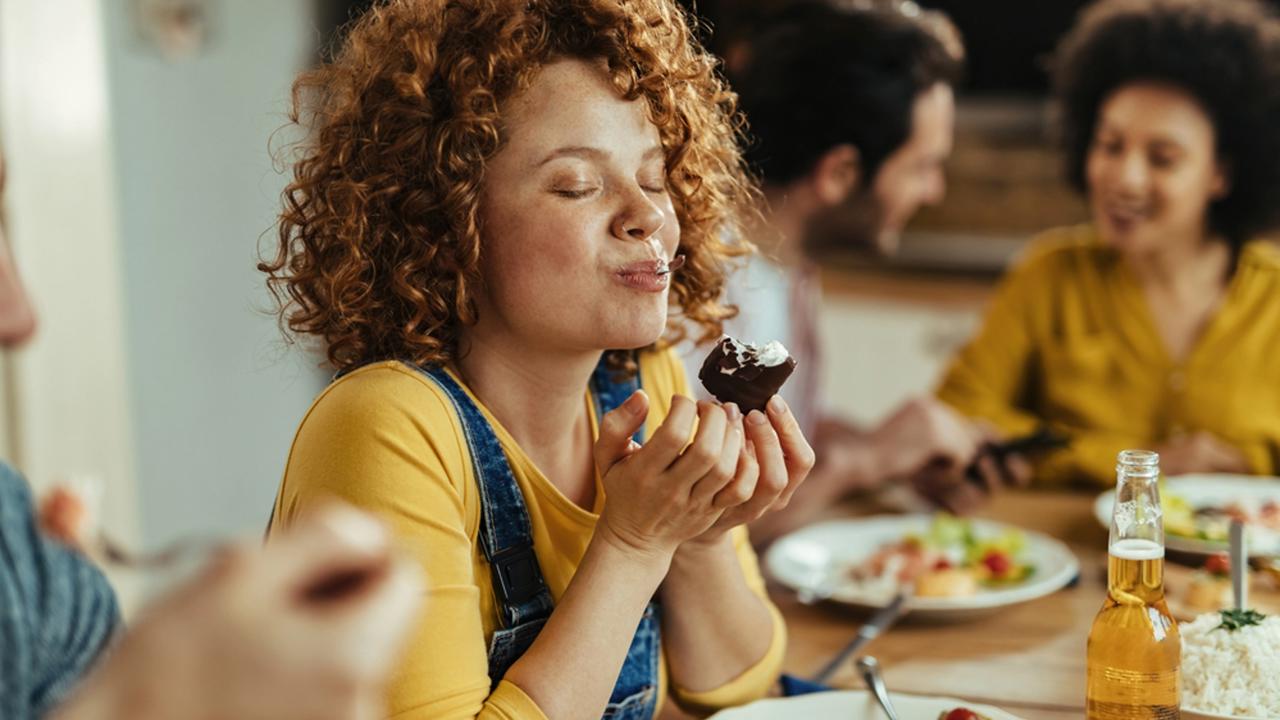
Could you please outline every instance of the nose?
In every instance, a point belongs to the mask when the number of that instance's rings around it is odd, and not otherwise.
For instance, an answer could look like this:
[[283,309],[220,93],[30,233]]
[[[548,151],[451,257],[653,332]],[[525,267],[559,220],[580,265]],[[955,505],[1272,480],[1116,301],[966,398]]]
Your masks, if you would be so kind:
[[611,234],[620,239],[645,240],[660,231],[665,223],[665,214],[640,188],[634,188],[627,193],[612,222]]
[[1145,186],[1149,177],[1149,170],[1146,159],[1140,152],[1128,152],[1119,159],[1116,179],[1118,188],[1125,191],[1140,192]]

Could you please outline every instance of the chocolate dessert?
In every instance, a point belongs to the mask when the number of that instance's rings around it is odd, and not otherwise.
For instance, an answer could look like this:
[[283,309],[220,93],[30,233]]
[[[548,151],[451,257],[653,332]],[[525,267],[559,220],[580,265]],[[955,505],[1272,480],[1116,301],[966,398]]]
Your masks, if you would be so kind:
[[706,389],[720,401],[736,403],[744,414],[754,410],[764,411],[767,401],[777,392],[794,370],[796,362],[780,342],[774,341],[762,346],[741,342],[727,336],[721,338],[705,360],[699,373],[699,378]]

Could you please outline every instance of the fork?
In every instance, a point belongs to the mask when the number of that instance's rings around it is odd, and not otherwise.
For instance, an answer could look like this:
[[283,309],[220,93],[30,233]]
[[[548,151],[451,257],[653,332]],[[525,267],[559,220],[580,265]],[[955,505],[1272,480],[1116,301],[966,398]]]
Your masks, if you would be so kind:
[[898,720],[898,716],[892,705],[880,671],[880,664],[876,658],[868,655],[860,657],[855,664],[864,681],[871,690],[889,720]]

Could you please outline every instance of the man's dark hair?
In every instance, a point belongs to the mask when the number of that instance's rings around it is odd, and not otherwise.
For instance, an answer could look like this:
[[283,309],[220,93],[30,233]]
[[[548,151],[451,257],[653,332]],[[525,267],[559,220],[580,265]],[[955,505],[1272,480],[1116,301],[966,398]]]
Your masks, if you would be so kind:
[[1197,101],[1214,125],[1217,155],[1229,172],[1230,192],[1209,206],[1210,231],[1223,235],[1235,250],[1259,233],[1275,227],[1280,219],[1280,22],[1270,8],[1253,0],[1104,0],[1086,8],[1074,29],[1062,41],[1055,60],[1055,87],[1060,109],[1068,181],[1081,192],[1087,192],[1085,170],[1101,107],[1116,90],[1136,82],[1166,83],[1187,93]]
[[753,42],[747,67],[732,80],[748,123],[750,141],[745,157],[766,184],[786,184],[810,173],[820,158],[833,147],[848,143],[858,149],[863,187],[869,187],[885,159],[905,143],[911,134],[914,103],[919,94],[938,83],[956,84],[963,64],[954,27],[937,11],[922,11],[910,2],[900,9],[850,10],[806,2]]

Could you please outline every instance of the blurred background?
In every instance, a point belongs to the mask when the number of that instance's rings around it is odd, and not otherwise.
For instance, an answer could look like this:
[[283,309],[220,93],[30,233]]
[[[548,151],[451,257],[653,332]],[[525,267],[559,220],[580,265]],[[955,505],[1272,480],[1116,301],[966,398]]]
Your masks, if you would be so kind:
[[[295,429],[311,400],[329,378],[318,357],[282,343],[256,263],[259,245],[270,241],[285,176],[270,154],[293,138],[284,132],[291,79],[316,60],[338,26],[369,3],[334,0],[0,0],[0,135],[9,175],[3,210],[7,234],[40,313],[41,331],[32,346],[2,359],[0,456],[12,459],[39,486],[64,477],[98,477],[103,487],[104,521],[113,534],[140,547],[158,547],[180,537],[262,531]],[[918,217],[892,262],[845,251],[825,256],[824,336],[831,339],[826,381],[835,407],[857,421],[874,422],[906,396],[929,389],[947,356],[971,331],[996,276],[1032,232],[1084,218],[1083,204],[1061,184],[1058,156],[1051,148],[1044,59],[1084,3],[1079,0],[924,0],[921,5],[946,10],[963,32],[969,51],[968,81],[962,87],[947,201]],[[706,21],[704,40],[715,50],[759,21],[769,1],[706,0],[691,3]],[[119,581],[128,604],[142,591]]]

